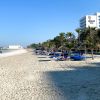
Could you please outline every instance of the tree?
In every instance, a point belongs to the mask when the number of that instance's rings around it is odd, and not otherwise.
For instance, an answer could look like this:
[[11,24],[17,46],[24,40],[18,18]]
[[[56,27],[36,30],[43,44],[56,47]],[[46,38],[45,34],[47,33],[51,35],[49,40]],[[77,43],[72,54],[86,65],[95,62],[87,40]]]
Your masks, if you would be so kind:
[[46,48],[44,49],[47,50],[49,51],[50,49],[55,47],[54,41],[52,40],[47,40],[47,41],[42,43],[42,47]]
[[59,49],[60,47],[62,51],[64,47],[66,41],[65,34],[66,33],[62,32],[60,33],[59,33],[60,45]]
[[95,28],[93,28],[89,27],[85,29],[81,35],[82,36],[83,35],[82,39],[83,37],[83,40],[88,48],[91,49],[92,59],[94,59],[93,52],[96,45],[95,46],[96,42],[96,32]]
[[78,44],[80,44],[80,35],[82,31],[81,28],[78,28],[75,30],[78,34]]
[[55,36],[57,37],[54,37],[53,41],[54,41],[56,48],[59,48],[61,45],[61,41],[60,36]]
[[39,47],[39,44],[33,43],[30,45],[26,47],[30,48],[34,48],[35,49]]
[[66,35],[66,46],[69,51],[69,56],[71,53],[71,49],[74,48],[76,42],[75,41],[75,35],[71,32],[67,32]]

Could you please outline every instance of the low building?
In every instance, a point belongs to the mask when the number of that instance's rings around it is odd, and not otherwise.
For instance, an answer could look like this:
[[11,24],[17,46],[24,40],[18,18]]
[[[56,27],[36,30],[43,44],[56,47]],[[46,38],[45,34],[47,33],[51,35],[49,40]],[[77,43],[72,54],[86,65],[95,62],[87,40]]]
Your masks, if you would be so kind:
[[9,44],[8,49],[21,49],[24,48],[20,45],[10,45]]

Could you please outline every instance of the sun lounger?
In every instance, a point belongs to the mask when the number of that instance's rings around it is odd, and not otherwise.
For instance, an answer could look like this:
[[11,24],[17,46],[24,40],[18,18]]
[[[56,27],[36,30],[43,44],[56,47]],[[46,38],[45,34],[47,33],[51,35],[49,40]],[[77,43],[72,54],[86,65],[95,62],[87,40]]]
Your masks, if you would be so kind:
[[74,55],[70,57],[71,59],[76,61],[77,60],[84,60],[86,58],[84,56],[80,55]]

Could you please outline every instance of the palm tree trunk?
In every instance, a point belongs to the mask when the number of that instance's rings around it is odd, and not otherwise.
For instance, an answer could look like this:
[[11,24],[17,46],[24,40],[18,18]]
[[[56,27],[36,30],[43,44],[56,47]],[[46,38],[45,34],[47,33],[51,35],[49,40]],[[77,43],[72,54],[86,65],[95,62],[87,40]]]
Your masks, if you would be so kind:
[[69,56],[71,56],[71,49],[69,49]]
[[85,61],[86,59],[86,53],[87,55],[86,44],[85,46]]
[[93,49],[91,49],[92,59],[93,60],[94,60],[93,51]]

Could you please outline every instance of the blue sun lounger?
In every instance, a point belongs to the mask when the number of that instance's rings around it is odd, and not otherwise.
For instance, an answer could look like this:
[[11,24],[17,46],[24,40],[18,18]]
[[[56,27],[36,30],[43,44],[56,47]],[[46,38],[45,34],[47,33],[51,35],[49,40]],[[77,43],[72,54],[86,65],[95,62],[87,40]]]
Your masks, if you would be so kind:
[[69,58],[76,61],[79,60],[84,60],[86,58],[82,55],[76,54],[78,55],[73,55]]

